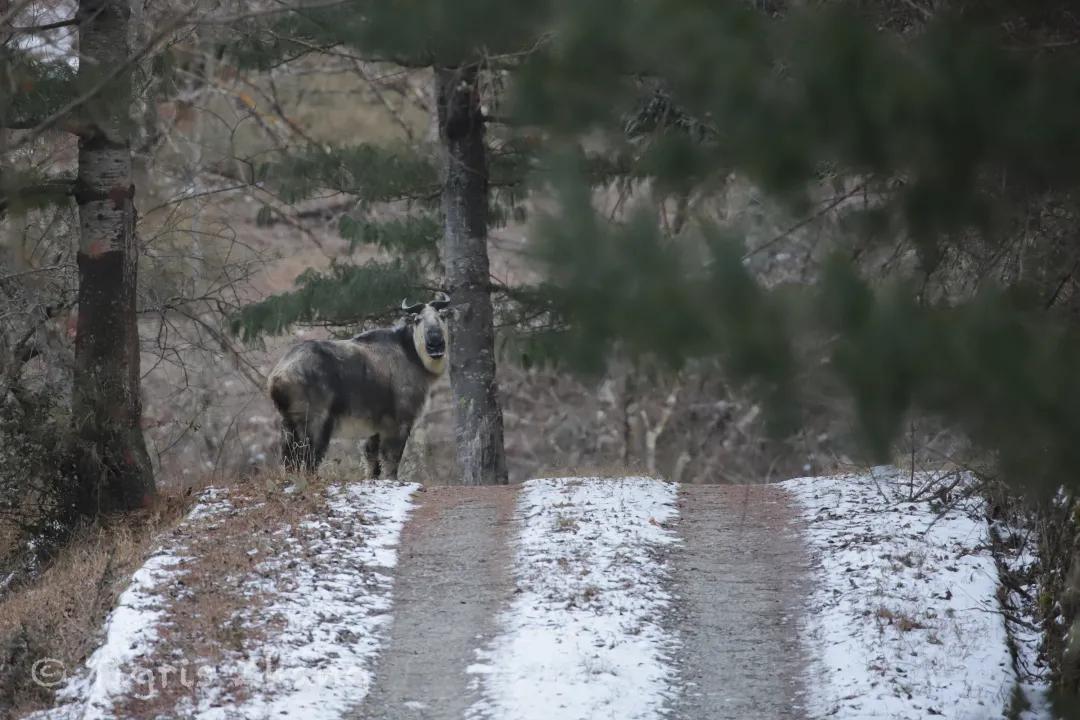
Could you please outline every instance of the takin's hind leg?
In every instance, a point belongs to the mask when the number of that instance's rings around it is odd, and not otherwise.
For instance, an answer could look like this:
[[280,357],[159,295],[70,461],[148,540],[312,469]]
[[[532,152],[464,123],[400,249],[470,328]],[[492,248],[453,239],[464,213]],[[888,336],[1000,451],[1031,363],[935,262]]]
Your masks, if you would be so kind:
[[327,451],[334,427],[334,417],[329,413],[319,413],[308,418],[306,435],[307,443],[305,458],[305,469],[313,473],[321,463]]
[[381,473],[380,450],[380,435],[376,434],[369,437],[364,445],[364,457],[368,473],[371,479],[378,479]]
[[288,471],[295,471],[301,469],[304,465],[306,441],[294,422],[284,417],[281,424],[281,463]]
[[325,455],[333,430],[333,419],[329,413],[310,413],[302,418],[291,417],[283,419],[282,428],[282,463],[289,470],[303,470],[309,472],[315,471]]

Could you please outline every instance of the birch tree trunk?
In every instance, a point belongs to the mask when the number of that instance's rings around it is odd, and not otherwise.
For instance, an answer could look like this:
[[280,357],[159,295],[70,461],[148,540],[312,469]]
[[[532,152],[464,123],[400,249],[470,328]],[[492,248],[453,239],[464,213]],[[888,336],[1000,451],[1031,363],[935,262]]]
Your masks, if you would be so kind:
[[507,480],[503,438],[503,419],[498,400],[495,376],[494,331],[487,248],[488,208],[488,178],[483,118],[479,102],[478,73],[475,65],[458,68],[435,68],[435,77],[440,139],[444,148],[445,172],[443,195],[445,222],[442,252],[449,292],[455,309],[449,353],[460,483],[468,485],[505,484]]
[[76,436],[75,467],[77,478],[76,509],[79,514],[90,515],[139,507],[155,492],[152,471],[140,425],[141,415],[139,342],[136,321],[136,286],[138,251],[135,235],[135,215],[130,144],[131,71],[129,63],[128,30],[130,11],[126,0],[80,0],[77,15],[79,22],[79,92],[96,92],[82,110],[84,130],[80,137],[75,195],[79,210],[80,234],[78,257],[79,283],[75,352],[73,415]]

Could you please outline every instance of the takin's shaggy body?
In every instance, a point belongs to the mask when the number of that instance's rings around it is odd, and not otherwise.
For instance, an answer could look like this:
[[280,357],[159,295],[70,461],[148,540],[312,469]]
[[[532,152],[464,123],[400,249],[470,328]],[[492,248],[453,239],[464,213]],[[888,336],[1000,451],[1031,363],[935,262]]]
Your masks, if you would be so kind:
[[363,452],[372,477],[394,477],[408,438],[425,404],[431,385],[445,372],[446,330],[443,319],[444,301],[404,308],[409,314],[406,324],[368,331],[348,340],[305,341],[288,350],[267,378],[269,393],[282,418],[282,461],[288,468],[314,470],[318,466],[335,431],[347,425],[358,435],[367,437]]

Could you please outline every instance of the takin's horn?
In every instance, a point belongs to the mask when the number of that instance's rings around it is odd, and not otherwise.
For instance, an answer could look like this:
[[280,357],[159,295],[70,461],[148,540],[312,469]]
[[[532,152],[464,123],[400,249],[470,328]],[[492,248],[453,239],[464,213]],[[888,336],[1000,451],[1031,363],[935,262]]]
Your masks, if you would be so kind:
[[436,310],[441,310],[447,307],[451,304],[451,298],[444,292],[440,291],[436,293],[436,298],[430,303]]

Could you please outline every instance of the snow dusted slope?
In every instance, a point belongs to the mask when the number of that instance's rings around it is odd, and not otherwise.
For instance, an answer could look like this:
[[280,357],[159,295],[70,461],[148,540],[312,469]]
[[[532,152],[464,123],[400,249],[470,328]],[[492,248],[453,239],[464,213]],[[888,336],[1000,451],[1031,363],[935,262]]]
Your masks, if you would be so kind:
[[674,541],[674,534],[664,526],[674,518],[676,486],[648,478],[602,479],[566,478],[529,481],[522,489],[518,504],[522,525],[514,570],[520,591],[501,619],[502,633],[469,670],[477,674],[484,700],[471,709],[470,718],[563,720],[659,718],[674,673],[665,655],[671,641],[660,628],[661,615],[671,602],[661,548]]
[[250,587],[250,592],[270,599],[252,611],[241,611],[234,617],[240,624],[258,628],[269,624],[275,630],[254,648],[244,648],[235,662],[222,664],[198,690],[193,703],[183,709],[182,716],[204,718],[303,718],[310,720],[343,718],[350,708],[362,701],[372,683],[371,663],[380,646],[383,627],[389,621],[391,578],[385,571],[396,565],[396,546],[417,485],[370,481],[329,488],[326,515],[304,521],[299,538],[294,534],[280,533],[280,551],[256,568],[261,581]]
[[820,658],[821,674],[808,682],[812,694],[811,711],[815,717],[858,720],[923,718],[941,716],[955,720],[984,720],[1001,716],[1009,703],[1016,676],[1007,646],[1005,626],[997,598],[998,574],[987,544],[987,525],[976,510],[950,510],[904,499],[934,479],[923,472],[912,477],[890,468],[877,468],[871,474],[797,479],[782,484],[800,503],[807,522],[805,538],[818,564],[816,592],[811,599],[806,628],[812,656]]
[[[138,692],[138,665],[160,638],[160,629],[165,620],[169,589],[184,575],[178,568],[187,549],[181,539],[183,532],[176,532],[144,564],[133,576],[131,584],[119,597],[106,622],[103,643],[89,658],[83,671],[69,678],[56,692],[57,707],[33,714],[26,720],[62,720],[78,718],[82,720],[111,717],[113,699],[131,692]],[[212,489],[203,493],[183,522],[180,529],[207,522],[231,508],[222,493]],[[62,679],[67,670],[61,665],[48,666],[50,659],[38,660],[34,668],[35,675],[44,672],[55,673],[56,677],[46,674],[49,684]]]
[[[391,602],[389,569],[395,565],[398,538],[417,486],[386,482],[335,484],[322,490],[319,509],[294,526],[258,500],[208,492],[163,546],[136,574],[107,621],[104,640],[83,671],[57,693],[58,707],[30,716],[37,720],[126,717],[240,718],[301,717],[311,720],[339,718],[364,697],[371,683],[371,661],[378,650]],[[199,593],[208,593],[207,583],[235,586],[235,605],[224,608],[226,619],[197,617],[193,628],[189,609]],[[238,576],[210,577],[191,574],[219,548],[214,542],[229,542],[230,552],[251,558]],[[188,635],[198,631],[200,641],[215,637],[221,623],[232,632],[233,646],[213,647],[213,657],[192,653],[201,646]],[[262,510],[258,536],[251,536],[242,520]]]

